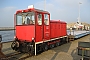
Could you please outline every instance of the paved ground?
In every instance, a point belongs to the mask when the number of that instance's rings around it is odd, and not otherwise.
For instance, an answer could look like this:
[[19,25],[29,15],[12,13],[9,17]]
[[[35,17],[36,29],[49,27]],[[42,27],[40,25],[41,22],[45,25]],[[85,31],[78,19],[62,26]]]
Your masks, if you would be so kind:
[[[82,38],[76,40],[69,43],[65,44],[62,45],[49,50],[42,53],[36,56],[33,56],[26,59],[27,60],[80,60],[81,57],[77,55],[77,51],[78,41],[85,41],[90,41],[90,40],[89,40],[90,36],[89,34],[88,36],[86,36]],[[10,47],[11,43],[5,43],[4,42],[2,51],[5,55],[14,53],[16,51],[13,51]],[[27,56],[27,54],[21,54],[16,56],[15,55],[12,59],[11,57],[11,60],[17,60],[22,57]]]

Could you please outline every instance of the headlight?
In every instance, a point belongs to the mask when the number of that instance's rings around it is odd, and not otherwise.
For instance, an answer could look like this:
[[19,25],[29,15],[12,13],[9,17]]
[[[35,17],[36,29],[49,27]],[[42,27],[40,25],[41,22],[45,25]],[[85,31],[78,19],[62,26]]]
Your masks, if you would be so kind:
[[34,40],[34,38],[31,39]]
[[14,40],[16,37],[17,36],[14,36]]
[[23,9],[22,12],[24,12]]

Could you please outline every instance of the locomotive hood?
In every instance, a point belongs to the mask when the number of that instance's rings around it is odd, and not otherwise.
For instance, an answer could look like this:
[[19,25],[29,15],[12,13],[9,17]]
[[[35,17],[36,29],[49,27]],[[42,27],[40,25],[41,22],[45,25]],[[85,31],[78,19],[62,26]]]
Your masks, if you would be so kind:
[[16,36],[19,40],[23,41],[27,41],[31,42],[32,40],[35,36],[35,26],[33,25],[27,25],[29,26],[25,25],[27,26],[16,26]]

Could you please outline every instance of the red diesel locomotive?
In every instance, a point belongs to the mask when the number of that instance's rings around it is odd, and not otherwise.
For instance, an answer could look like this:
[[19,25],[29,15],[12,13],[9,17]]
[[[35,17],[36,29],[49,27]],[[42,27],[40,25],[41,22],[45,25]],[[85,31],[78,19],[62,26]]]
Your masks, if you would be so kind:
[[49,49],[50,48],[54,48],[52,47],[58,46],[62,43],[67,42],[68,38],[67,40],[67,35],[66,22],[65,22],[58,20],[50,20],[50,13],[46,11],[41,10],[29,7],[29,8],[24,10],[20,10],[16,11],[16,14],[14,15],[15,29],[15,40],[11,45],[12,49],[16,51],[23,52],[28,52],[28,53],[36,55],[38,53],[42,51],[45,51]]

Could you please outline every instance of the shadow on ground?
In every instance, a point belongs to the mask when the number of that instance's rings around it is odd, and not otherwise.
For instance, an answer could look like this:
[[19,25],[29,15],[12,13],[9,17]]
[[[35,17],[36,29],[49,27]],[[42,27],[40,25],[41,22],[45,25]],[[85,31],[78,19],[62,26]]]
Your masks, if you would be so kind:
[[[76,57],[79,57],[77,53],[78,51],[77,52],[77,47],[73,46],[72,47],[73,42],[69,42],[69,43],[64,44],[60,46],[56,47],[51,50],[54,50],[56,52],[52,58],[50,59],[53,60],[58,60],[56,59],[64,60],[78,60],[80,59]],[[57,58],[57,56],[58,56],[58,57]],[[67,58],[68,59],[66,59],[66,58]]]
[[55,60],[55,59],[58,55],[60,52],[64,52],[67,53],[70,47],[72,42],[68,43],[67,43],[60,46],[56,47],[51,50],[54,50],[56,52],[52,58],[51,59],[51,60]]

